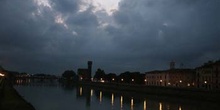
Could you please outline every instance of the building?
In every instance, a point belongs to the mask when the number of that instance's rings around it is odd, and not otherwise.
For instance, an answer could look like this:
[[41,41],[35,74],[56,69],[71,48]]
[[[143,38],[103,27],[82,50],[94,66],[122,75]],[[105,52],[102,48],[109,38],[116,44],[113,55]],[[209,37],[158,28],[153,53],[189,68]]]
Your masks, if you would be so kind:
[[164,86],[177,87],[181,87],[186,88],[194,87],[195,83],[195,71],[192,69],[175,69],[172,67],[171,69],[167,70],[160,71],[156,71],[146,72],[145,77],[145,84],[151,86]]
[[78,76],[79,76],[79,80],[82,81],[91,81],[92,65],[92,61],[88,61],[88,68],[87,69],[85,68],[79,68],[77,72]]
[[220,70],[220,60],[215,62],[210,61],[201,66],[197,68],[196,69],[196,83],[198,88],[210,90],[220,90],[220,74],[219,76]]

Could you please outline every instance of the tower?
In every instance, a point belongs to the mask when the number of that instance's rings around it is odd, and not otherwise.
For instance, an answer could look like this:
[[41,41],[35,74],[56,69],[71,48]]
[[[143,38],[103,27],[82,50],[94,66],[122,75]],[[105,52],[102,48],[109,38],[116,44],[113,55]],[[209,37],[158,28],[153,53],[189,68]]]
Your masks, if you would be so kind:
[[89,80],[91,80],[92,68],[92,61],[88,61],[88,76]]

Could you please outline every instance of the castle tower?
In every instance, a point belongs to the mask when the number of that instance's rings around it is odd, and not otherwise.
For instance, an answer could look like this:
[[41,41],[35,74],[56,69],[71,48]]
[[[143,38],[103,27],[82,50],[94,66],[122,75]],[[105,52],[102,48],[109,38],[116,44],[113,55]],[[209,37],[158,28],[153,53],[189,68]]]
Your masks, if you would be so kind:
[[88,76],[89,80],[91,80],[92,68],[92,61],[88,61]]

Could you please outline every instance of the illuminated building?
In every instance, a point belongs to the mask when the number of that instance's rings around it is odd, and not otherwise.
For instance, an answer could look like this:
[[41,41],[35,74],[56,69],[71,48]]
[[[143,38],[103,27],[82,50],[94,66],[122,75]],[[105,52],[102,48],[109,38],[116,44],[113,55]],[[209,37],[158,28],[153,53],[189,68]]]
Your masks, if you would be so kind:
[[204,64],[204,65],[197,68],[196,69],[196,84],[198,88],[210,90],[219,90],[220,88],[220,75],[219,77],[220,69],[220,59],[219,61],[213,62],[210,61],[210,62]]
[[181,87],[193,87],[195,83],[195,71],[192,69],[175,69],[174,66],[175,68],[174,62],[171,62],[170,67],[170,69],[168,70],[156,71],[146,72],[145,77],[145,85],[152,86],[164,86]]

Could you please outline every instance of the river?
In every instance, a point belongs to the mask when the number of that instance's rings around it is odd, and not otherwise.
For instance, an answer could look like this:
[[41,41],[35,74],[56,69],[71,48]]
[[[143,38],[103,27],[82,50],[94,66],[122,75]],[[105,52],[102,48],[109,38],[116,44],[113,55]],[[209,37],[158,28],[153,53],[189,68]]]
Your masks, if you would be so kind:
[[23,98],[29,102],[38,110],[217,110],[219,105],[209,102],[205,102],[201,100],[193,100],[175,97],[157,96],[145,95],[137,93],[132,93],[119,91],[109,90],[93,89],[92,87],[84,86],[73,86],[62,85],[58,83],[53,81],[45,82],[35,82],[23,83],[18,81],[14,87]]

